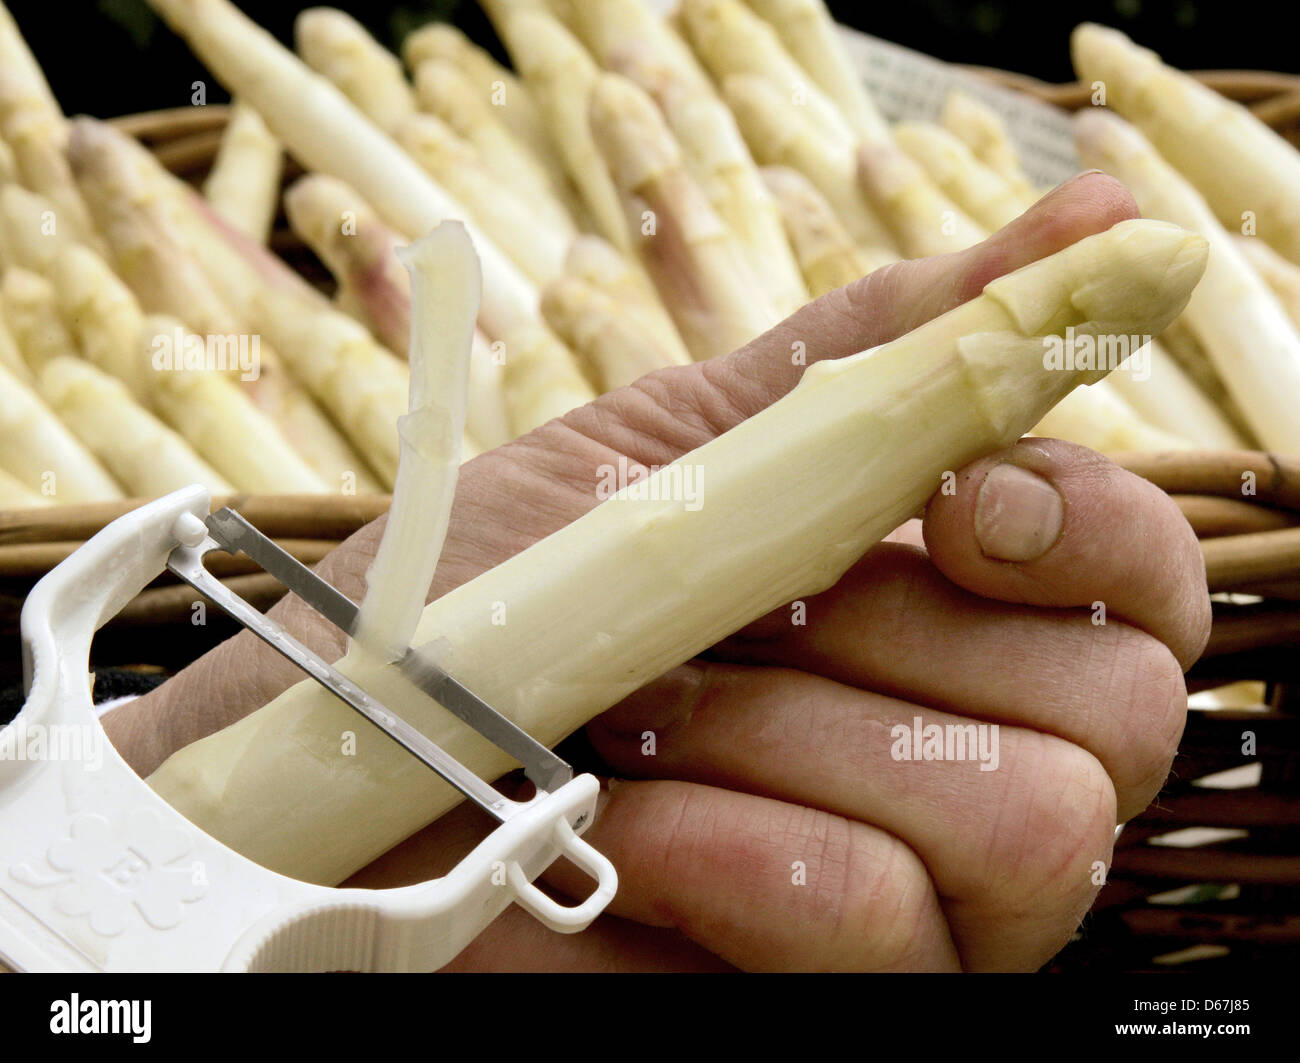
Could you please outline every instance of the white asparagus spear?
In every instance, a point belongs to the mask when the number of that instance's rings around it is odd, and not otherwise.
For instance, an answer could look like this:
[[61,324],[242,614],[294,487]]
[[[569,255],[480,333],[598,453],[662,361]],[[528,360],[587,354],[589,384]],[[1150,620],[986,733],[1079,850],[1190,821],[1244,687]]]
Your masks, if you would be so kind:
[[501,120],[548,170],[554,187],[564,187],[568,180],[540,109],[526,85],[511,71],[502,66],[484,49],[471,41],[456,27],[448,23],[436,22],[425,26],[408,35],[402,43],[402,54],[409,70],[416,71],[425,60],[437,58],[456,64],[480,95],[494,107]]
[[998,173],[978,159],[965,143],[940,126],[924,122],[900,122],[894,128],[894,137],[899,146],[921,165],[940,188],[975,221],[988,230],[996,231],[1020,215],[1033,201],[1012,186]]
[[144,323],[144,315],[133,293],[102,258],[85,246],[73,245],[62,250],[53,263],[50,273],[64,320],[76,338],[80,350],[88,361],[124,384],[140,403],[147,405],[152,382],[148,365],[139,355],[139,339]]
[[[870,546],[919,509],[948,472],[1015,440],[1068,391],[1100,374],[1044,370],[1043,336],[1069,327],[1098,334],[1156,333],[1180,310],[1205,263],[1205,242],[1172,226],[1135,220],[1117,226],[989,284],[982,295],[870,354],[813,364],[791,394],[655,474],[640,491],[629,488],[524,551],[437,599],[425,609],[412,644],[448,638],[447,670],[548,746],[621,698],[774,608],[830,587]],[[223,731],[174,753],[148,780],[154,789],[195,824],[262,865],[307,881],[336,883],[453,806],[458,795],[313,682],[307,680]],[[389,668],[368,668],[352,677],[484,779],[493,779],[514,765]],[[694,508],[679,490],[690,470],[702,492]],[[341,755],[339,735],[348,730],[358,733],[357,756]],[[508,623],[494,623],[504,605]]]
[[635,319],[639,327],[652,335],[656,345],[669,353],[673,362],[684,364],[691,360],[690,354],[652,281],[636,259],[628,257],[598,235],[584,233],[575,238],[566,257],[565,272],[606,293],[618,303],[624,316]]
[[137,403],[125,385],[82,359],[64,356],[52,359],[44,365],[39,378],[39,394],[49,406],[133,497],[153,498],[198,482],[215,494],[233,492],[233,486],[193,451],[186,441]]
[[58,208],[48,198],[15,184],[0,186],[0,262],[7,266],[17,265],[35,272],[45,273],[61,249],[79,242],[69,229],[60,227]]
[[8,325],[0,307],[0,365],[25,383],[32,384],[33,378],[19,347]]
[[65,325],[59,312],[55,289],[47,278],[18,267],[5,270],[0,292],[4,316],[26,364],[33,374],[38,375],[45,364],[53,358],[79,354],[77,344]]
[[1218,374],[1254,433],[1267,448],[1287,453],[1300,453],[1300,417],[1295,416],[1300,387],[1300,334],[1197,191],[1168,164],[1134,126],[1106,111],[1090,107],[1075,118],[1075,141],[1084,162],[1107,170],[1126,184],[1145,215],[1175,222],[1201,234],[1211,243],[1210,261],[1203,280],[1188,305],[1185,317],[1216,367]]
[[1294,324],[1300,329],[1300,267],[1276,252],[1266,243],[1257,237],[1233,234],[1234,243],[1275,295]]
[[253,108],[237,99],[234,104],[211,170],[203,185],[204,194],[215,210],[238,229],[257,241],[265,243],[269,235],[278,205],[283,159],[282,147]]
[[787,166],[804,174],[817,187],[856,242],[865,249],[877,249],[885,254],[895,252],[894,238],[882,217],[875,212],[860,188],[857,174],[858,162],[853,146],[822,138],[799,107],[789,101],[767,78],[751,74],[729,75],[722,84],[723,95],[734,114],[754,157],[762,164]]
[[305,9],[296,17],[294,31],[297,51],[307,65],[330,80],[382,129],[389,130],[416,110],[414,92],[404,73],[399,59],[376,41],[367,30],[350,15],[335,8],[320,7]]
[[1197,188],[1226,230],[1241,232],[1249,221],[1254,231],[1292,261],[1300,264],[1300,152],[1244,108],[1184,73],[1164,64],[1154,52],[1139,46],[1118,31],[1086,22],[1076,28],[1071,37],[1071,52],[1076,70],[1084,81],[1105,83],[1105,103],[1140,128],[1163,158]]
[[622,250],[630,249],[631,237],[614,184],[594,140],[588,118],[591,95],[600,71],[580,43],[558,20],[541,10],[527,9],[507,14],[495,25],[546,120],[547,128],[571,180],[581,192],[583,203],[603,236]]
[[27,384],[0,365],[0,465],[32,491],[61,503],[108,501],[124,497],[121,489],[111,476]]
[[150,406],[206,460],[240,490],[279,493],[324,493],[335,487],[322,479],[288,442],[274,422],[256,406],[231,374],[206,367],[205,340],[186,329],[179,320],[165,315],[147,315],[143,325],[139,348],[151,369]]
[[565,253],[575,231],[568,225],[552,226],[527,203],[519,199],[479,156],[473,148],[435,115],[419,112],[406,116],[393,130],[396,140],[418,164],[458,197],[483,231],[505,248],[512,260],[534,281],[542,285],[560,274]]
[[840,43],[839,31],[822,0],[746,0],[756,13],[772,25],[786,50],[834,102],[845,119],[861,139],[870,142],[889,139],[889,132],[885,120],[867,91],[861,75],[852,65]]
[[483,325],[490,330],[501,330],[516,322],[536,318],[539,295],[535,287],[478,226],[468,222],[467,212],[386,134],[375,125],[330,82],[316,74],[227,0],[148,0],[233,93],[253,105],[276,136],[306,168],[332,174],[352,185],[393,227],[411,240],[434,228],[444,218],[466,220],[484,271]]
[[614,177],[630,219],[635,219],[639,229],[638,251],[694,359],[701,360],[726,353],[748,342],[781,319],[763,294],[732,232],[724,225],[685,168],[680,152],[654,103],[634,82],[609,72],[599,78],[592,93],[591,126],[599,148]]
[[1248,449],[1246,441],[1214,403],[1196,386],[1162,344],[1153,339],[1139,356],[1146,360],[1145,373],[1134,372],[1131,364],[1126,371],[1112,373],[1107,382],[1118,396],[1147,424],[1190,441],[1197,446],[1208,449]]
[[30,488],[6,469],[0,467],[0,510],[12,510],[43,507],[53,504],[54,499],[42,495]]
[[501,340],[505,354],[504,379],[505,401],[512,436],[518,437],[595,399],[596,392],[581,372],[572,354],[551,330],[541,325],[529,325],[513,331]]
[[1040,193],[1024,173],[1019,156],[1010,138],[1009,132],[1000,115],[985,103],[959,90],[951,90],[945,99],[940,116],[941,125],[968,146],[976,158],[999,174],[1024,198],[1031,203],[1040,198]]
[[573,234],[575,225],[566,202],[575,194],[564,174],[546,166],[501,119],[501,108],[494,107],[463,71],[448,59],[430,58],[420,64],[415,73],[415,92],[421,109],[440,118],[473,147],[498,180],[506,184],[514,195],[537,211],[550,227]]
[[889,261],[887,256],[872,262],[861,253],[825,198],[805,175],[788,167],[763,167],[762,175],[780,208],[788,236],[799,262],[809,290],[814,298],[854,281]]

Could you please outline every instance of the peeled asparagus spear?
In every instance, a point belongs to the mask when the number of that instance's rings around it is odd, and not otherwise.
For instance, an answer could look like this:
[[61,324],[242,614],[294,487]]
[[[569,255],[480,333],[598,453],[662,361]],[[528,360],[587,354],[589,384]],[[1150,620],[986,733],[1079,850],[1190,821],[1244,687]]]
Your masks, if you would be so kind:
[[397,57],[382,46],[350,15],[336,8],[320,7],[303,10],[297,17],[294,28],[296,49],[307,65],[330,80],[382,129],[388,130],[416,110],[415,96]]
[[264,243],[268,238],[278,205],[283,156],[282,147],[253,108],[240,101],[235,101],[211,170],[203,186],[204,195],[217,211],[233,225],[251,238]]
[[[435,227],[444,217],[467,220],[466,211],[338,89],[310,69],[227,0],[150,0],[150,4],[190,45],[232,93],[254,106],[272,131],[306,168],[332,174],[350,183],[396,230],[413,239]],[[483,324],[495,331],[537,316],[538,290],[476,224],[469,228],[484,271]]]
[[631,81],[616,74],[603,74],[591,93],[591,129],[626,205],[627,216],[638,228],[637,248],[694,359],[700,360],[722,354],[745,344],[780,319],[768,303],[732,232],[724,225],[685,168],[678,147],[652,100]]
[[111,476],[27,384],[0,365],[0,465],[32,491],[57,501],[67,503],[116,500],[125,496]]
[[1185,317],[1212,361],[1223,383],[1263,446],[1286,453],[1300,453],[1300,419],[1296,415],[1296,397],[1300,395],[1300,334],[1196,190],[1167,163],[1136,128],[1112,114],[1092,107],[1075,118],[1076,144],[1084,163],[1104,168],[1127,184],[1145,215],[1175,222],[1202,234],[1210,243],[1211,255],[1204,279],[1189,303]]
[[[412,643],[421,647],[444,635],[452,645],[444,660],[449,672],[550,746],[629,693],[779,605],[827,589],[873,544],[918,510],[948,472],[1013,441],[1071,389],[1101,374],[1044,370],[1044,337],[1070,327],[1093,335],[1158,332],[1181,309],[1205,264],[1204,240],[1164,223],[1128,221],[987,285],[985,293],[896,341],[862,355],[813,364],[791,394],[655,474],[639,498],[621,494],[426,607]],[[336,883],[456,804],[457,794],[309,680],[239,722],[172,755],[148,780],[157,791],[198,826],[267,867],[310,881]],[[412,687],[391,667],[359,670],[353,678],[482,777],[493,778],[512,767],[510,760]],[[702,504],[691,509],[668,488],[689,469],[703,490]],[[357,756],[342,755],[340,734],[358,733]],[[493,623],[494,603],[505,604],[509,623]]]
[[1300,263],[1300,152],[1246,109],[1180,71],[1165,65],[1155,53],[1139,46],[1119,31],[1085,22],[1071,36],[1071,55],[1082,80],[1105,83],[1105,103],[1140,128],[1158,152],[1199,191],[1221,223],[1230,231],[1241,231],[1249,219],[1255,232],[1293,262]]
[[231,484],[192,450],[185,440],[138,404],[122,383],[80,358],[63,356],[45,363],[39,378],[39,393],[49,406],[133,497],[153,498],[195,483],[202,483],[214,494],[233,492]]
[[1039,192],[1025,174],[1005,124],[998,113],[981,101],[959,90],[952,90],[945,99],[940,116],[942,126],[966,144],[977,158],[996,172],[1024,198],[1032,203],[1039,198]]

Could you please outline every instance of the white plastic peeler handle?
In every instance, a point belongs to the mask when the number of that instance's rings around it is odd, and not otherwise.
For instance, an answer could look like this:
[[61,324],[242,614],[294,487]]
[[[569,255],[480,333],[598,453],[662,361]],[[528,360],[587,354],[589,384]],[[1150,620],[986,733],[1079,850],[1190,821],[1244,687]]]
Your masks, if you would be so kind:
[[[587,774],[540,798],[499,826],[444,878],[394,890],[336,889],[293,880],[263,868],[210,837],[182,817],[131,770],[108,742],[93,711],[88,676],[90,643],[95,630],[163,570],[168,552],[208,513],[207,491],[197,486],[168,495],[113,522],[46,576],[30,594],[21,614],[28,699],[17,719],[0,732],[0,750],[18,749],[17,736],[41,735],[46,756],[0,756],[0,961],[23,971],[194,971],[433,970],[447,963],[512,902],[519,903],[549,926],[564,933],[582,929],[604,909],[617,888],[614,866],[577,836],[594,818],[598,781]],[[531,882],[562,853],[596,878],[595,892],[571,909],[555,903]],[[48,754],[63,735],[80,735],[82,756],[60,759]]]

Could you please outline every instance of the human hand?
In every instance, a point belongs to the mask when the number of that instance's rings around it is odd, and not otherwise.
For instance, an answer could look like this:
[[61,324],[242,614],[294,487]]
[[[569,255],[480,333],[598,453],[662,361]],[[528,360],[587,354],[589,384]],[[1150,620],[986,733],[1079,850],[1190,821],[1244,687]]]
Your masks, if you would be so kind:
[[[1095,863],[1108,864],[1114,824],[1145,807],[1165,778],[1186,712],[1182,674],[1208,636],[1209,609],[1199,548],[1177,509],[1160,491],[1088,451],[1056,441],[1033,439],[959,470],[957,492],[932,498],[920,540],[914,523],[869,553],[832,589],[807,601],[807,624],[793,627],[782,609],[635,694],[588,726],[591,744],[623,782],[612,789],[587,837],[615,861],[622,882],[609,913],[581,935],[560,938],[511,908],[456,959],[454,969],[1033,969],[1060,948],[1096,895]],[[1121,186],[1091,174],[1064,187],[986,243],[954,256],[897,264],[820,300],[731,356],[651,375],[464,467],[447,542],[430,595],[435,598],[567,523],[595,504],[593,470],[622,456],[648,466],[666,464],[773,402],[797,382],[790,343],[804,341],[809,360],[846,355],[890,340],[979,293],[988,281],[1136,213]],[[104,717],[111,738],[137,771],[149,772],[172,751],[253,711],[302,676],[245,633],[220,646],[155,692]],[[440,875],[481,836],[481,820],[464,805],[353,877],[353,885],[390,886]],[[981,772],[978,761],[895,761],[891,728],[919,717],[927,724],[999,724],[998,769]],[[320,574],[356,597],[383,526],[379,520],[321,562]],[[273,611],[283,625],[327,658],[341,655],[343,637],[292,596]],[[581,897],[586,883],[557,867],[552,884]],[[644,732],[655,732],[656,756],[642,755]],[[1092,624],[1094,601],[1105,602],[1107,624]]]

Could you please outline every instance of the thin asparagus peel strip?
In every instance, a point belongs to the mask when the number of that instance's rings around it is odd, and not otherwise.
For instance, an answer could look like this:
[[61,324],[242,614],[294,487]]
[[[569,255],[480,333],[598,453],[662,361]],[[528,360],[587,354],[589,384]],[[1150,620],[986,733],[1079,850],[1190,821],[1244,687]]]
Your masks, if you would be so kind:
[[1126,183],[1145,215],[1171,221],[1203,234],[1212,249],[1204,280],[1189,302],[1185,315],[1252,431],[1267,448],[1287,453],[1300,453],[1300,419],[1296,415],[1296,396],[1300,395],[1300,333],[1196,190],[1167,163],[1136,128],[1114,115],[1094,108],[1081,113],[1075,120],[1075,142],[1085,163],[1105,169]]
[[200,482],[215,494],[233,492],[233,486],[192,450],[185,440],[137,403],[125,385],[82,359],[67,356],[48,361],[39,377],[39,393],[48,405],[132,496],[151,498]]
[[175,29],[232,93],[253,105],[273,132],[306,168],[331,174],[349,183],[396,229],[409,239],[425,234],[446,217],[466,220],[484,268],[483,325],[497,331],[518,321],[536,318],[538,293],[535,287],[479,227],[468,222],[466,211],[387,135],[326,79],[318,75],[226,0],[150,0],[151,5]]
[[592,91],[591,128],[623,198],[629,219],[637,219],[639,252],[694,359],[703,360],[740,347],[780,320],[765,298],[740,247],[685,168],[680,151],[654,102],[634,82],[615,74],[603,74]]
[[1163,158],[1197,188],[1225,228],[1239,232],[1250,221],[1256,233],[1293,262],[1300,263],[1300,152],[1246,109],[1180,71],[1165,65],[1155,53],[1138,46],[1121,32],[1085,22],[1071,36],[1071,55],[1082,80],[1105,84],[1105,104],[1139,127]]
[[368,590],[360,606],[354,640],[364,651],[361,661],[396,661],[411,643],[446,535],[460,462],[471,346],[480,297],[480,272],[473,248],[463,226],[448,221],[400,253],[411,274],[413,303],[410,369],[410,410],[398,422],[401,451],[392,504],[381,543],[367,575]]
[[283,148],[253,108],[237,99],[234,104],[211,170],[203,185],[204,194],[215,210],[234,226],[254,240],[266,243],[278,207],[283,158]]
[[[980,296],[886,346],[846,359],[814,363],[791,394],[656,473],[641,491],[626,488],[564,528],[428,605],[412,644],[448,639],[447,669],[541,741],[551,746],[624,696],[781,604],[826,589],[875,542],[917,511],[950,471],[1015,440],[1069,390],[1100,373],[1044,369],[1044,338],[1070,327],[1092,334],[1157,333],[1181,309],[1205,264],[1205,241],[1168,224],[1128,221],[989,284]],[[411,758],[365,729],[356,756],[341,755],[339,734],[359,727],[353,712],[307,681],[230,727],[173,754],[148,780],[157,791],[197,825],[261,864],[308,881],[336,883],[453,806],[459,797]],[[373,667],[352,677],[485,779],[510,769],[511,760],[412,688],[393,668]],[[669,486],[689,469],[702,489],[695,506]],[[508,623],[493,623],[494,603],[505,605]]]

